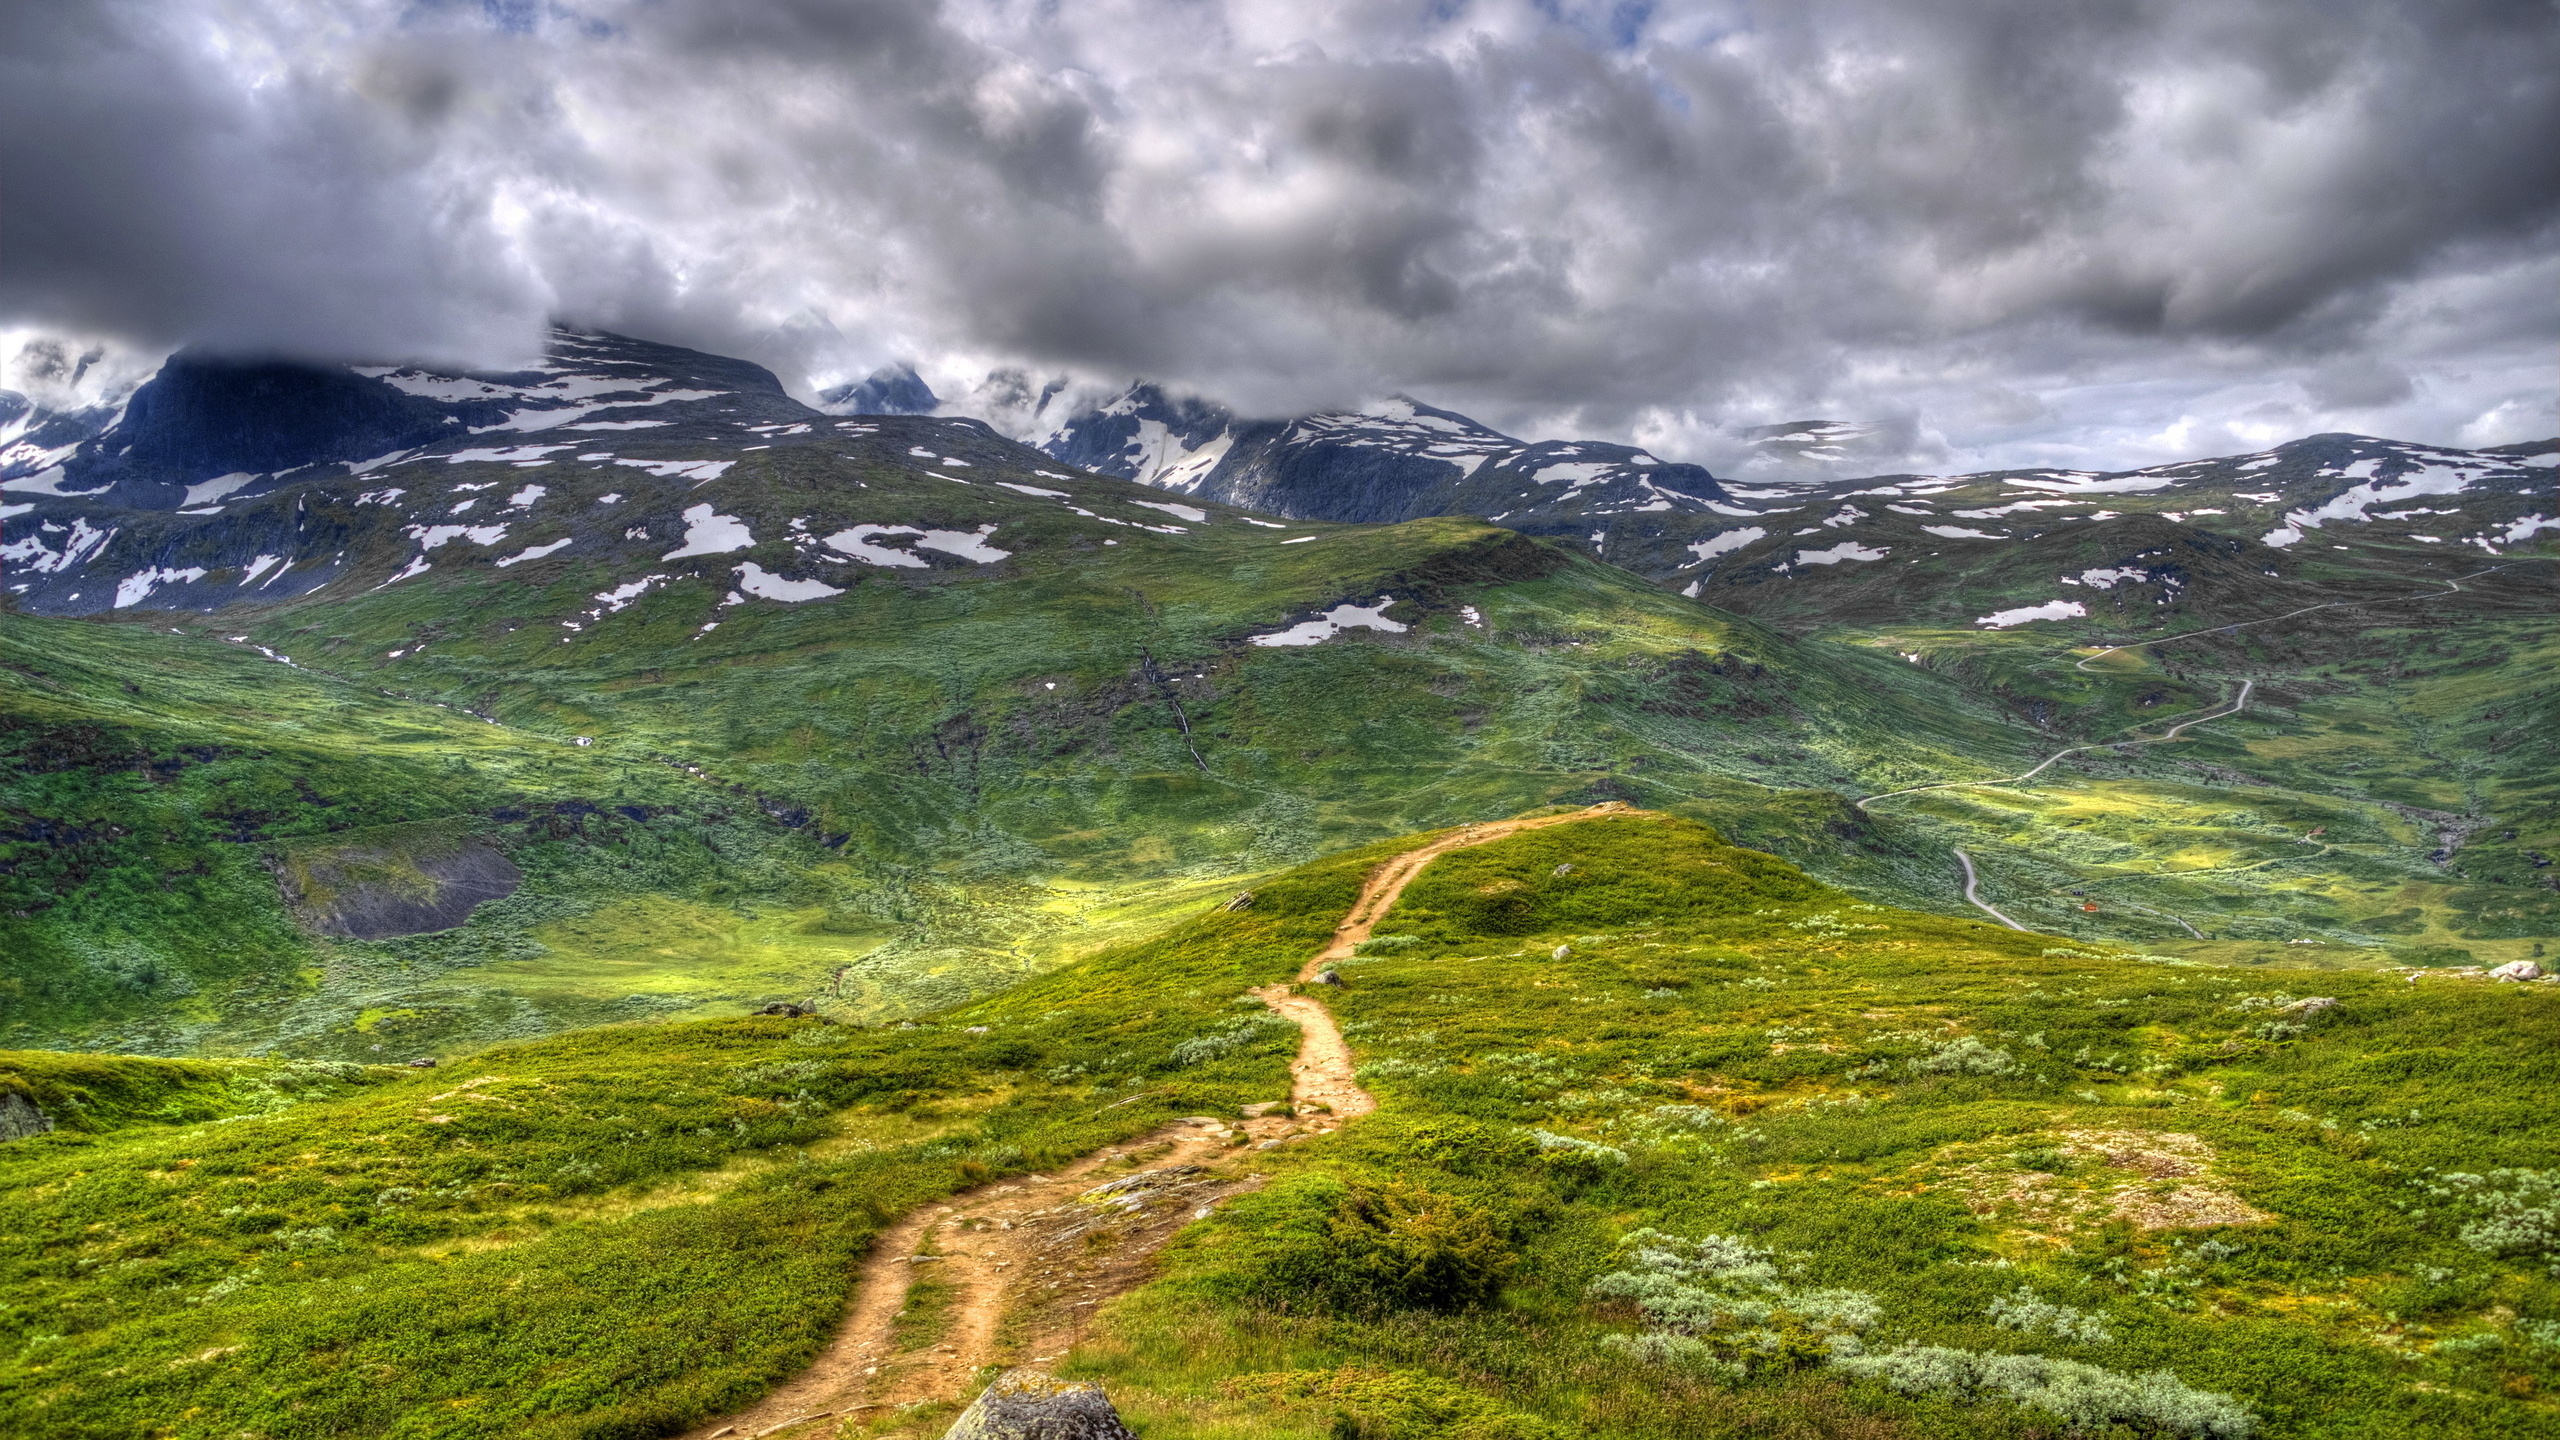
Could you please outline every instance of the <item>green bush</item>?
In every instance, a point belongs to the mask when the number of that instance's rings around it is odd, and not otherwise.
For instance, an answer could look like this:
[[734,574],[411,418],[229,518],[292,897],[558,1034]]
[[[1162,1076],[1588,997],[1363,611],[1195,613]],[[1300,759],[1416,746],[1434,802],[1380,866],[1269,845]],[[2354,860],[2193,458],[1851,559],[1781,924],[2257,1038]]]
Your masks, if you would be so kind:
[[1497,1293],[1515,1262],[1506,1234],[1489,1208],[1459,1197],[1404,1183],[1375,1184],[1304,1173],[1274,1187],[1267,1197],[1278,1221],[1265,1231],[1248,1290],[1273,1309],[1369,1313],[1390,1310],[1458,1310],[1485,1303]]

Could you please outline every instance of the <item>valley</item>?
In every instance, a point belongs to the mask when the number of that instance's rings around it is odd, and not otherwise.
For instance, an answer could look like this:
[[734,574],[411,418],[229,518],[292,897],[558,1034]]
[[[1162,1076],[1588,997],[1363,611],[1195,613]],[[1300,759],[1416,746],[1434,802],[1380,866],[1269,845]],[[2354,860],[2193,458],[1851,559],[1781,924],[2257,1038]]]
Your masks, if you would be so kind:
[[1731,482],[1622,444],[1520,440],[1417,401],[1256,421],[1141,388],[1016,438],[886,380],[804,403],[745,361],[564,328],[543,368],[504,375],[178,359],[113,407],[15,416],[0,444],[0,1107],[2,1407],[51,1436],[939,1436],[988,1365],[1036,1361],[1100,1379],[1144,1435],[1536,1440],[1565,1435],[2529,1436],[2549,1429],[2560,1321],[2541,1073],[2553,1036],[2560,846],[2560,441],[2467,452],[2338,434],[2152,470]]

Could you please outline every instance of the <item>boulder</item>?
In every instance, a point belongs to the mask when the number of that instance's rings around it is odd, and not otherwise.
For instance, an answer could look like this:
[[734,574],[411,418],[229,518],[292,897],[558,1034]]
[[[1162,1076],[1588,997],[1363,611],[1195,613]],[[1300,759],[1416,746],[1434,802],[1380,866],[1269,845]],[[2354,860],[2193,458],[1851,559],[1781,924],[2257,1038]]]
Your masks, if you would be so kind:
[[789,1018],[802,1018],[816,1015],[816,1011],[812,1008],[788,1002],[776,1002],[761,1008],[755,1013],[765,1016],[775,1016]]
[[1241,1108],[1241,1117],[1247,1119],[1263,1118],[1270,1115],[1291,1113],[1292,1108],[1291,1103],[1287,1101],[1249,1103]]
[[56,1127],[51,1119],[29,1096],[13,1091],[0,1094],[0,1143],[26,1138],[52,1131]]
[[2528,981],[2541,979],[2544,974],[2542,967],[2532,960],[2518,960],[2491,969],[2488,973],[2491,978],[2501,980]]
[[943,1440],[1135,1440],[1098,1383],[1063,1381],[1037,1369],[1017,1368],[998,1377],[947,1431]]
[[2279,1008],[2278,1013],[2305,1015],[2317,1014],[2337,1007],[2341,1002],[2334,997],[2314,996],[2294,1001]]
[[1327,969],[1317,974],[1311,983],[1319,985],[1347,988],[1348,983],[1337,970]]
[[1567,958],[1573,953],[1569,944],[1559,944],[1551,951],[1551,958],[1559,961]]

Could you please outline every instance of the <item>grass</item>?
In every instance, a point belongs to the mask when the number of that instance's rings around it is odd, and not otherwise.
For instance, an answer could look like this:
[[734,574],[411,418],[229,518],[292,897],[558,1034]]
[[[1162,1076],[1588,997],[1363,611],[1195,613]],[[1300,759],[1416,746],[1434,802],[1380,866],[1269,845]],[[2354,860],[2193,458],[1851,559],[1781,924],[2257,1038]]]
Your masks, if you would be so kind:
[[[1572,1435],[2051,1433],[2054,1414],[1989,1394],[1895,1393],[1836,1354],[1832,1334],[1873,1356],[1916,1346],[2048,1357],[2229,1398],[2265,1436],[2533,1435],[2549,1430],[2560,1337],[2548,1212],[2503,1232],[2482,1186],[2445,1178],[2541,1167],[2552,1143],[2531,1060],[2560,1027],[2553,997],[2538,988],[2301,971],[2246,973],[2173,965],[1857,902],[1673,819],[1592,822],[1528,834],[1437,860],[1379,928],[1416,941],[1372,950],[1334,1001],[1385,1109],[1180,1244],[1165,1282],[1122,1304],[1080,1362],[1158,1423],[1149,1435],[1325,1435],[1339,1413],[1389,1434],[1506,1434],[1493,1419],[1417,1427],[1346,1377],[1416,1375],[1459,1381],[1500,1411]],[[1508,1218],[1518,1258],[1499,1303],[1471,1308],[1318,1306],[1266,1277],[1311,1178],[1427,1187]],[[1642,1229],[1764,1248],[1780,1267],[1772,1287],[1735,1284],[1685,1356],[1650,1362],[1612,1340],[1652,1330],[1638,1309],[1591,1293]],[[2021,1292],[2103,1323],[2068,1335],[2001,1324]],[[1847,1331],[1815,1319],[1824,1290],[1864,1296],[1878,1318]],[[1244,1402],[1265,1384],[1339,1399],[1273,1412]],[[2314,992],[2337,1006],[2285,1009]]]
[[[412,1435],[601,1436],[657,1433],[741,1402],[806,1361],[831,1333],[860,1252],[889,1216],[990,1175],[1032,1171],[1184,1114],[1230,1109],[1285,1085],[1285,1044],[1267,1039],[1184,1064],[1181,1043],[1224,1028],[1242,988],[1283,975],[1349,905],[1369,855],[1356,854],[1265,886],[1251,912],[1216,911],[1024,986],[968,1017],[884,1030],[765,1018],[607,1028],[492,1050],[427,1073],[339,1068],[370,1083],[254,1114],[34,1137],[0,1151],[1,1406],[50,1435]],[[219,1067],[194,1062],[12,1056],[43,1104],[91,1072],[210,1084]]]
[[[1809,861],[1840,854],[1841,802],[1818,790],[1887,756],[1895,767],[1974,763],[1982,715],[1953,686],[1855,647],[1803,648],[1580,559],[1467,520],[1339,530],[1281,555],[1237,525],[1005,573],[863,583],[827,606],[726,609],[718,632],[693,634],[710,598],[675,584],[564,641],[548,617],[588,605],[586,572],[556,566],[548,583],[463,571],[239,622],[238,632],[297,660],[288,668],[211,635],[0,615],[0,703],[25,763],[5,772],[0,984],[11,987],[12,1044],[389,1060],[577,1027],[812,1000],[849,1020],[912,1014],[987,993],[1120,937],[1162,906],[1378,837],[1551,803],[1622,796],[1686,808]],[[450,934],[361,942],[312,934],[277,896],[277,875],[318,914],[357,889],[416,898],[429,855],[467,843],[502,852],[526,874],[522,889]],[[1294,650],[1245,645],[1240,635],[1349,592],[1412,596],[1413,631]],[[1859,695],[1896,695],[1909,724],[1887,733],[1857,721]],[[439,629],[424,658],[385,659],[428,623]]]
[[[2123,1433],[2203,1433],[2177,1416],[2246,1414],[2265,1437],[2545,1434],[2560,1373],[2560,1219],[2540,1185],[2552,1139],[2534,1068],[2560,1020],[2545,986],[2189,966],[1862,902],[1680,818],[1646,815],[1545,829],[1441,857],[1411,886],[1330,1000],[1384,1109],[1338,1135],[1269,1154],[1272,1183],[1177,1238],[1159,1281],[1117,1302],[1071,1367],[1103,1379],[1149,1437],[2054,1434],[2056,1392],[1932,1388],[1932,1377],[2029,1362],[2111,1375]],[[1328,936],[1366,870],[1406,838],[1267,877],[1246,911],[1203,907],[1166,929],[901,1029],[760,1018],[617,1027],[497,1049],[426,1074],[351,1069],[328,1093],[239,1119],[149,1121],[16,1143],[0,1154],[8,1341],[0,1402],[63,1435],[612,1435],[665,1433],[749,1399],[811,1355],[831,1330],[862,1247],[888,1217],[976,1178],[1043,1167],[1176,1115],[1225,1111],[1284,1084],[1284,1044],[1218,1045],[1246,987],[1287,975]],[[1688,1310],[1655,1311],[1594,1284],[1630,1270],[1640,1230],[1728,1246],[1744,1260],[1690,1284]],[[935,1423],[921,1413],[848,1427],[884,1435]]]

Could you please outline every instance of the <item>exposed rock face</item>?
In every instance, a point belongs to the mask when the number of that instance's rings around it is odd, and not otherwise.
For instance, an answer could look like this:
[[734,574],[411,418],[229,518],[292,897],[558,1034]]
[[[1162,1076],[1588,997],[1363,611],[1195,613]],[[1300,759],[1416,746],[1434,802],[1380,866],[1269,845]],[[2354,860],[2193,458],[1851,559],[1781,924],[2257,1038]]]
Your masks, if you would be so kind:
[[499,851],[481,842],[467,840],[423,853],[402,853],[399,847],[351,847],[289,862],[279,879],[286,899],[313,932],[364,940],[451,930],[465,924],[478,904],[511,895],[522,881],[519,869]]
[[1068,1382],[1032,1369],[1014,1369],[997,1378],[946,1433],[945,1440],[1137,1440],[1121,1420],[1100,1386],[1090,1382]]
[[0,1142],[12,1141],[50,1132],[55,1128],[53,1121],[27,1096],[14,1092],[0,1093]]

